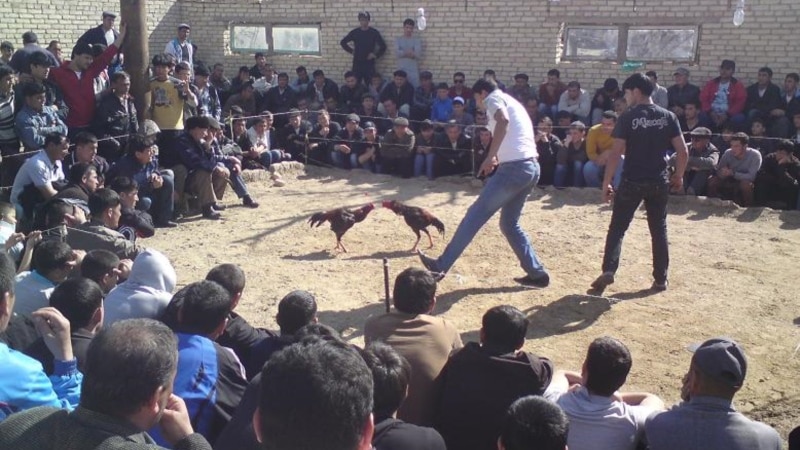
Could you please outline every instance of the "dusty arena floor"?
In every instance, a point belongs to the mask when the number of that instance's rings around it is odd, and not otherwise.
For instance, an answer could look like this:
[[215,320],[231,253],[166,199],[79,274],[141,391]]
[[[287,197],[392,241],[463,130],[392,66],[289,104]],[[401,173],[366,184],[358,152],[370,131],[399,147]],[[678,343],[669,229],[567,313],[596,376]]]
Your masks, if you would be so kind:
[[[525,349],[552,359],[558,368],[579,370],[587,346],[596,336],[611,335],[624,341],[633,352],[634,366],[625,389],[652,391],[671,403],[679,400],[680,383],[692,357],[685,347],[713,336],[731,336],[744,346],[750,361],[746,384],[736,400],[739,409],[776,427],[783,436],[800,423],[796,382],[800,359],[795,349],[800,342],[797,285],[800,274],[800,213],[739,208],[721,202],[677,197],[670,203],[669,234],[671,245],[670,291],[657,294],[647,290],[651,282],[650,242],[644,213],[640,209],[625,240],[621,267],[615,284],[604,295],[623,300],[614,304],[585,296],[589,284],[598,274],[611,208],[598,204],[598,190],[535,190],[521,218],[552,278],[549,289],[531,290],[517,285],[511,278],[523,275],[494,218],[479,234],[439,287],[436,311],[457,326],[464,341],[477,340],[482,313],[493,305],[511,304],[526,312],[531,322]],[[398,216],[381,207],[347,233],[344,240],[351,253],[335,254],[333,233],[326,226],[310,230],[305,220],[315,211],[393,199],[428,208],[445,223],[449,237],[480,189],[466,180],[445,181],[403,180],[364,173],[309,168],[308,173],[286,174],[286,187],[275,188],[263,177],[250,183],[251,193],[262,205],[258,210],[242,209],[231,191],[224,202],[230,206],[220,222],[190,219],[176,230],[162,231],[144,244],[165,251],[177,269],[180,286],[199,279],[215,264],[233,262],[243,266],[249,282],[238,311],[255,325],[273,328],[278,299],[293,289],[306,289],[318,296],[320,321],[340,330],[351,343],[363,344],[362,327],[368,316],[383,313],[382,257],[390,258],[391,279],[404,268],[419,263],[409,252],[415,237]],[[439,255],[443,244],[439,238],[431,254]]]

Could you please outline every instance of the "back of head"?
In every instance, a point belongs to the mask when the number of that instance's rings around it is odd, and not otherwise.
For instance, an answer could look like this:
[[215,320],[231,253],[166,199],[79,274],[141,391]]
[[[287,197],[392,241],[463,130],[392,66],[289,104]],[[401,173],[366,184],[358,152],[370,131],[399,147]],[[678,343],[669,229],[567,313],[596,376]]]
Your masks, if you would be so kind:
[[171,330],[160,322],[148,319],[131,319],[117,322],[99,332],[94,338],[88,349],[85,364],[80,405],[95,412],[123,418],[132,415],[148,403],[159,388],[169,389],[173,381],[177,365],[177,339]]
[[631,355],[627,347],[619,340],[609,337],[602,337],[596,339],[590,344],[585,361],[585,384],[590,393],[602,396],[611,396],[624,384],[632,365]]
[[227,290],[232,297],[244,291],[246,280],[244,272],[237,264],[222,264],[216,266],[209,271],[205,278],[208,281],[213,281],[217,283]]
[[177,275],[174,268],[167,257],[163,254],[153,249],[147,249],[139,254],[134,261],[127,283],[134,285],[146,286],[155,290],[171,293],[175,288],[177,281]]
[[509,407],[502,425],[500,440],[504,450],[565,450],[567,443],[567,439],[569,424],[567,416],[555,403],[538,396],[527,396],[517,400]]
[[373,410],[376,420],[392,416],[400,407],[405,398],[411,375],[411,367],[408,361],[389,345],[381,342],[373,342],[364,349],[362,356],[372,373],[374,392],[374,406]]
[[45,212],[45,228],[51,228],[61,224],[65,223],[67,215],[73,214],[74,210],[73,206],[65,201],[58,199],[47,202]]
[[69,322],[72,331],[89,326],[95,313],[102,305],[104,294],[99,285],[94,281],[87,278],[74,278],[66,280],[58,285],[53,291],[49,299],[50,306],[55,308],[60,311]]
[[75,163],[69,170],[68,180],[70,184],[79,185],[82,183],[83,177],[88,175],[92,170],[97,171],[94,165],[90,163]]
[[81,276],[87,278],[101,284],[104,277],[120,265],[120,259],[116,254],[110,251],[102,249],[95,249],[87,253],[82,260],[80,268]]
[[276,320],[279,326],[282,335],[292,335],[305,326],[314,322],[317,311],[317,304],[313,295],[307,291],[297,290],[289,293],[279,302]]
[[477,80],[472,87],[472,91],[475,93],[480,93],[484,91],[488,94],[490,94],[498,88],[497,84],[494,80],[482,78]]
[[89,198],[89,210],[94,219],[99,220],[107,209],[116,207],[121,204],[119,196],[116,192],[108,188],[102,188],[95,191]]
[[69,245],[60,241],[54,240],[49,240],[38,243],[33,251],[32,260],[32,268],[44,276],[55,270],[64,269],[67,264],[74,260],[73,252]]
[[638,89],[643,96],[650,96],[654,89],[654,85],[652,81],[644,74],[640,73],[634,73],[626,79],[622,86],[624,90],[631,90]]
[[521,348],[524,343],[529,321],[521,311],[513,306],[505,305],[501,305],[489,309],[484,315],[482,319],[482,330],[483,344],[488,345],[505,353],[512,352]]
[[180,331],[188,333],[209,336],[223,324],[230,311],[231,301],[229,294],[221,285],[211,281],[201,281],[192,283],[184,288],[183,304],[179,313]]
[[395,308],[399,311],[410,314],[422,314],[430,312],[434,302],[436,291],[436,282],[431,272],[422,269],[414,268],[408,268],[397,276],[393,291],[393,301]]
[[346,344],[316,341],[308,344],[294,344],[273,355],[263,369],[259,407],[260,413],[259,434],[264,450],[356,450],[363,439],[372,439],[364,434],[372,410],[373,386],[371,373],[365,362],[355,350]]

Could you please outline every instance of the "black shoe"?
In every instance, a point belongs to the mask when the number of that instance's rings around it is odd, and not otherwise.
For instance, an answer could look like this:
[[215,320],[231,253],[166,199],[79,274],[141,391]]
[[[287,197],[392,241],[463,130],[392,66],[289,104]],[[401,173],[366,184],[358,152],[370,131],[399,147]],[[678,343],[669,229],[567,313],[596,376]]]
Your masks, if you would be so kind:
[[224,205],[220,203],[214,203],[212,206],[212,208],[216,211],[224,211],[227,207]]
[[591,285],[592,289],[600,292],[604,291],[606,287],[614,283],[615,281],[614,277],[614,273],[610,272],[603,272]]
[[548,274],[544,273],[545,274],[535,277],[535,278],[530,275],[527,275],[523,277],[514,278],[515,281],[525,286],[533,287],[538,288],[545,288],[549,286],[550,278]]
[[446,273],[441,271],[436,260],[425,255],[422,251],[418,251],[418,255],[423,266],[429,271],[433,274],[435,281],[441,281],[445,277]]
[[178,222],[177,224],[176,222],[169,220],[161,222],[158,222],[154,224],[156,228],[174,228],[178,226]]
[[219,220],[222,216],[214,209],[212,205],[203,208],[203,214],[202,214],[204,218],[212,220]]
[[257,208],[259,207],[259,203],[258,203],[252,199],[249,195],[247,195],[243,197],[243,205],[250,208]]
[[652,285],[651,284],[651,289],[660,292],[666,291],[668,288],[669,283],[668,280],[666,280],[663,282],[654,281]]

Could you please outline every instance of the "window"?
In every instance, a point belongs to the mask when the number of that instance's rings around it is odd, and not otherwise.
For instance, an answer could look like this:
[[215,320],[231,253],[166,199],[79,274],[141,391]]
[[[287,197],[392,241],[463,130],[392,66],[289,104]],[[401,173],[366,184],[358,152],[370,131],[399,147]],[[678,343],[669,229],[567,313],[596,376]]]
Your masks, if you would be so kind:
[[230,48],[233,53],[248,54],[260,52],[272,54],[315,55],[321,55],[320,36],[320,24],[295,24],[289,25],[233,23],[230,27]]
[[699,26],[636,26],[624,25],[565,25],[563,33],[563,51],[562,60],[567,61],[608,61],[621,63],[627,60],[650,62],[695,62],[699,32]]

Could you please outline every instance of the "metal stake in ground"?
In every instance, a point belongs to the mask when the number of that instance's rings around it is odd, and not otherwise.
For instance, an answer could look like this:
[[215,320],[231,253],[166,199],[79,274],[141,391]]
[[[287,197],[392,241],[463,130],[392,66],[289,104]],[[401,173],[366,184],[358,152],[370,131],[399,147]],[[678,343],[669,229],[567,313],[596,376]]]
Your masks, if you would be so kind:
[[390,285],[389,278],[389,265],[388,258],[383,258],[384,287],[385,289],[385,300],[384,298],[386,313],[390,313],[390,294],[389,283]]

